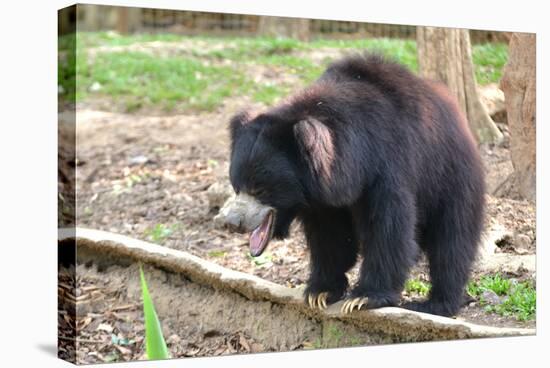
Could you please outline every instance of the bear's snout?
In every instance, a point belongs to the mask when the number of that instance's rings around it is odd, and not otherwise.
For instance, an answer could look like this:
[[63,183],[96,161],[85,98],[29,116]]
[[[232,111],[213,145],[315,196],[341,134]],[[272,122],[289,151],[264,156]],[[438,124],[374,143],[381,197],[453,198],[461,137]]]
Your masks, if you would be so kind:
[[274,209],[261,203],[253,197],[245,193],[241,193],[228,199],[217,215],[214,218],[215,224],[219,227],[225,228],[231,231],[241,233],[250,232],[259,227],[270,211]]

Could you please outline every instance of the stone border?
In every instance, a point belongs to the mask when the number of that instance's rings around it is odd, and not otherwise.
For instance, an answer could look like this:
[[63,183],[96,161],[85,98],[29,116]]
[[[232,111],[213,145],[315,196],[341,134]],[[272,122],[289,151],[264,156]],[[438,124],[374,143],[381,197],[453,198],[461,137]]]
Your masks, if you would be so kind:
[[183,274],[194,282],[219,289],[237,293],[253,301],[270,301],[296,310],[323,323],[328,322],[336,322],[350,324],[364,332],[388,336],[393,341],[423,341],[491,337],[536,335],[536,329],[512,328],[501,328],[478,325],[449,318],[411,311],[395,307],[389,307],[372,310],[355,312],[350,315],[340,314],[341,301],[322,311],[311,309],[304,304],[301,289],[293,289],[244,273],[228,269],[185,252],[169,248],[124,236],[102,231],[80,228],[72,229],[58,229],[58,241],[62,244],[72,245],[75,238],[78,245],[77,252],[88,252],[114,263],[123,263],[132,260],[151,264],[165,270]]

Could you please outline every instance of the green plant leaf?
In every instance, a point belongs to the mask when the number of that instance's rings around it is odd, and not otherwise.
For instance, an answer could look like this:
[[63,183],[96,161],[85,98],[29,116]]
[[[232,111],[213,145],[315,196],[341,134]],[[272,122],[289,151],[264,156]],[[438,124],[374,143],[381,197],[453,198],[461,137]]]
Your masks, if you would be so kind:
[[161,359],[169,359],[170,357],[162,332],[161,325],[156,313],[153,302],[150,296],[142,268],[140,264],[140,275],[142,291],[145,324],[146,340],[146,352],[148,359],[152,360]]
[[266,252],[266,253],[256,257],[251,256],[249,253],[247,253],[247,257],[252,261],[253,261],[256,266],[262,266],[271,262],[272,262],[272,256],[271,254]]

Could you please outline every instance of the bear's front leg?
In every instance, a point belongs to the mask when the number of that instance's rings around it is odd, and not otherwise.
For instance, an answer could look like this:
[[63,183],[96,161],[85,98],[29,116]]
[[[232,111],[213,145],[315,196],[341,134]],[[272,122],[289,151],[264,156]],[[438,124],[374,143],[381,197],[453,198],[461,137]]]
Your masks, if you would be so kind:
[[363,198],[353,209],[354,218],[357,222],[357,234],[361,247],[361,253],[363,257],[359,279],[350,294],[343,304],[341,309],[342,313],[350,313],[355,309],[359,310],[363,307],[369,309],[397,305],[400,299],[400,295],[410,268],[414,261],[418,248],[415,242],[414,234],[416,215],[413,197],[399,187],[386,182],[379,182],[369,190],[368,198]]
[[310,275],[304,295],[306,303],[313,308],[323,309],[341,299],[348,287],[348,280],[345,274],[356,262],[358,248],[356,239],[354,235],[350,212],[346,210],[326,209],[319,209],[302,216],[302,220],[307,241],[310,252]]

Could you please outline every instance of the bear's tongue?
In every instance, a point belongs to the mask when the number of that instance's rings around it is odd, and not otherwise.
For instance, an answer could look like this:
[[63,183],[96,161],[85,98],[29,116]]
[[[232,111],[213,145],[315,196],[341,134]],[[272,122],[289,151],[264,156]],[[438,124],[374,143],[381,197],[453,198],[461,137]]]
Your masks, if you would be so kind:
[[252,232],[249,239],[250,251],[251,256],[256,257],[262,254],[266,247],[269,242],[271,235],[272,218],[272,214],[270,211],[265,217],[262,223],[254,230]]

